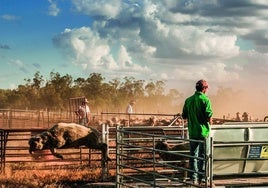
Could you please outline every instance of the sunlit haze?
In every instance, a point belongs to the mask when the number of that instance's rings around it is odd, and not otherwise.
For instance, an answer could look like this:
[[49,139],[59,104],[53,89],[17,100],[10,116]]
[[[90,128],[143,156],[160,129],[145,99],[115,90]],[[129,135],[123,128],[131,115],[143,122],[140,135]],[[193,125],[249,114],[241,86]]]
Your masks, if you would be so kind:
[[180,102],[193,93],[195,82],[200,79],[206,79],[209,84],[208,96],[211,97],[214,112],[214,116],[221,117],[229,114],[234,117],[236,112],[247,112],[254,118],[262,118],[268,114],[267,86],[268,76],[268,1],[254,0],[206,0],[202,1],[184,0],[109,0],[105,1],[87,0],[45,0],[41,1],[31,0],[0,0],[0,89],[14,89],[20,84],[24,84],[24,78],[32,78],[37,71],[47,79],[51,71],[58,72],[62,75],[68,74],[75,78],[82,77],[86,78],[91,73],[100,73],[108,80],[118,77],[132,76],[136,79],[151,80],[166,80],[167,89],[173,88],[184,94],[184,98]]

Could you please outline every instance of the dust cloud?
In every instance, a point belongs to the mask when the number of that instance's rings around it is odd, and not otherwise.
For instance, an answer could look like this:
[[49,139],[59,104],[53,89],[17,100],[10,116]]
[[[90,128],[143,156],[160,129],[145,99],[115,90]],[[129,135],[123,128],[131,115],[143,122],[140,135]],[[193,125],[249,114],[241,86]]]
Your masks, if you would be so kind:
[[223,118],[223,116],[231,118],[231,119],[236,117],[236,113],[238,112],[242,115],[245,111],[246,112],[248,113],[251,121],[262,121],[266,115],[267,117],[268,115],[268,106],[267,93],[263,91],[256,92],[256,90],[252,92],[253,91],[242,91],[244,90],[234,91],[229,88],[224,88],[226,89],[221,88],[216,95],[214,95],[210,96],[214,112],[214,117]]

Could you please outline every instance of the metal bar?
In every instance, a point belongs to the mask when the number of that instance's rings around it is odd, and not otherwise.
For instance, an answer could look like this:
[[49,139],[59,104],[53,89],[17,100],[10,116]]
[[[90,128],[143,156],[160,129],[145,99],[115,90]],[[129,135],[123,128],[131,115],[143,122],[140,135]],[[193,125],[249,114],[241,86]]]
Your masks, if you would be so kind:
[[[124,171],[131,170],[132,173],[152,175],[152,180],[145,181],[144,179],[140,179],[145,183],[154,187],[161,187],[160,182],[156,181],[158,176],[167,178],[175,183],[176,181],[178,182],[180,181],[166,176],[156,169],[158,168],[167,167],[173,169],[177,171],[192,171],[192,170],[172,165],[179,161],[164,161],[164,163],[158,162],[155,159],[155,152],[161,152],[176,155],[186,156],[193,159],[193,156],[181,154],[182,153],[169,152],[162,150],[155,149],[154,146],[156,139],[160,139],[162,137],[166,137],[163,135],[159,135],[144,133],[141,128],[140,131],[135,130],[135,127],[131,128],[125,127],[124,128],[118,129],[117,132],[120,132],[122,136],[120,140],[116,144],[118,149],[121,149],[121,153],[119,150],[117,153],[117,158],[123,159],[116,164],[120,166],[117,168],[122,170],[117,174],[117,181],[120,181],[120,185],[123,183],[125,175]],[[130,150],[138,153],[142,150],[150,150],[152,154],[152,159],[140,158],[139,156],[135,156],[135,153],[131,153],[134,155],[124,154],[123,151],[127,151],[130,149],[136,149],[134,150]],[[142,138],[148,141],[148,138],[152,139],[152,147],[150,146],[139,145],[140,143],[144,143],[142,139],[137,138],[133,138],[129,139],[132,135],[142,136]],[[145,170],[143,165],[142,168],[134,164],[131,160],[136,160],[138,164],[146,164],[149,166],[146,168],[151,168],[151,171]],[[183,141],[185,142],[186,139],[182,139],[174,136],[170,136],[165,138]],[[198,160],[202,160],[206,163],[210,162],[209,158],[204,157],[204,158],[197,157]],[[207,167],[202,174],[206,177],[209,175]],[[138,180],[134,177],[128,176],[132,181],[137,183]],[[190,140],[192,141],[201,142],[205,142],[198,140]],[[128,161],[130,163],[123,163],[122,160]],[[129,141],[136,141],[133,143],[129,143]],[[195,172],[197,173],[201,175],[201,172]],[[127,138],[124,137],[127,136]],[[124,173],[122,174],[119,173]]]
[[[148,113],[133,113],[130,115],[150,115],[165,116],[174,116],[174,114],[162,114]],[[117,113],[109,112],[101,112],[101,114],[112,115],[129,115],[129,113],[123,113],[115,112]],[[176,115],[178,115],[177,113]]]
[[3,172],[4,158],[3,160],[4,154],[4,130],[0,130],[1,138],[1,173]]
[[209,142],[210,146],[209,148],[210,148],[209,164],[209,177],[210,187],[212,187],[213,179],[213,137],[210,137],[210,144]]

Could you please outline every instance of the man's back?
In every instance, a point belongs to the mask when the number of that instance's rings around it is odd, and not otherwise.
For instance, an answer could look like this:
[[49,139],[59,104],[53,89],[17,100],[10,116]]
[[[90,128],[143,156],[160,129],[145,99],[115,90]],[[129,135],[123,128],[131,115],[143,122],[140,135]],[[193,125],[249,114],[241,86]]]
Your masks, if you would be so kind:
[[183,111],[182,115],[184,119],[187,119],[188,123],[188,127],[189,137],[192,138],[196,139],[200,139],[204,138],[208,136],[210,130],[209,126],[209,118],[211,118],[212,114],[211,104],[209,99],[205,94],[204,92],[200,91],[196,91],[193,95],[186,99],[183,109]]

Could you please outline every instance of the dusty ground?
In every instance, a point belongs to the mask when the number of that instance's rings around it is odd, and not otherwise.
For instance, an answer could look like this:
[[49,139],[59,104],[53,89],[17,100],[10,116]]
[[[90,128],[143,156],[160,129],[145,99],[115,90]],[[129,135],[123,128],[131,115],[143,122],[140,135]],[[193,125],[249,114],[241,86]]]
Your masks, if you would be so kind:
[[250,176],[238,177],[232,176],[234,177],[221,177],[215,178],[214,183],[218,186],[238,186],[248,187],[259,186],[263,186],[268,187],[268,176],[256,176],[252,177]]

